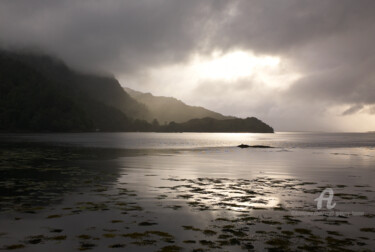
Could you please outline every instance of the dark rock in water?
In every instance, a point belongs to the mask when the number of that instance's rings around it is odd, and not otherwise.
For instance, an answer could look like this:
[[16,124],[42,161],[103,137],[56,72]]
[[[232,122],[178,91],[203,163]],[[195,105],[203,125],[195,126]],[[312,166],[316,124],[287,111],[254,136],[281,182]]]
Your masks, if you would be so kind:
[[252,145],[254,146],[250,146],[250,148],[273,148],[275,147],[264,145]]
[[272,148],[274,147],[263,145],[251,145],[241,144],[236,147],[243,148]]
[[241,144],[236,147],[243,148],[249,148],[250,146],[245,144]]

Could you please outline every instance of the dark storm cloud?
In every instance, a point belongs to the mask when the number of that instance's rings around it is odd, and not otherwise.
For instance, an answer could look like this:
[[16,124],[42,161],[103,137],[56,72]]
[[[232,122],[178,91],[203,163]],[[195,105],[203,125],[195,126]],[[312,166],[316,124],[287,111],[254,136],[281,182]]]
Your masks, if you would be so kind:
[[242,45],[245,47],[251,47],[257,51],[261,51],[285,54],[298,47],[313,43],[320,39],[329,37],[349,31],[360,29],[366,29],[374,20],[374,11],[375,5],[374,1],[368,0],[361,0],[357,1],[345,0],[312,1],[306,0],[289,0],[285,1],[273,0],[253,0],[251,1],[239,1],[237,5],[237,15],[233,18],[228,19],[220,28],[228,36],[222,37],[226,45],[229,47],[233,46],[233,40],[237,41],[235,46]]
[[[294,61],[305,77],[293,85],[290,91],[282,94],[296,99],[319,100],[323,102],[342,104],[348,103],[369,104],[375,104],[375,77],[374,73],[375,63],[375,1],[367,0],[354,1],[346,0],[313,1],[297,0],[280,1],[274,0],[256,0],[254,1],[240,1],[237,8],[238,12],[235,18],[229,19],[221,27],[215,41],[220,41],[223,47],[235,47],[250,48],[260,53],[281,55]],[[220,36],[223,32],[226,36]]]
[[[169,0],[141,0],[127,1],[113,0],[99,1],[95,0],[83,1],[2,0],[0,4],[0,42],[3,46],[24,47],[35,47],[60,56],[70,64],[89,69],[113,72],[117,75],[132,76],[140,75],[148,69],[175,63],[183,63],[194,53],[209,53],[215,50],[228,51],[238,49],[251,51],[259,55],[275,55],[292,63],[296,71],[302,74],[301,78],[288,89],[271,94],[264,94],[260,91],[247,87],[242,80],[232,85],[217,84],[202,82],[196,94],[197,101],[212,95],[212,90],[235,95],[239,97],[257,95],[257,104],[249,103],[260,116],[272,117],[272,110],[279,115],[281,109],[287,118],[289,111],[295,119],[305,111],[315,111],[318,117],[328,106],[344,106],[349,109],[340,113],[345,115],[366,112],[371,114],[374,109],[355,109],[361,106],[371,106],[375,105],[375,11],[375,0],[323,0],[319,1],[303,0]],[[233,101],[242,102],[246,108],[246,101],[233,98]],[[210,108],[216,109],[212,99]],[[292,104],[298,104],[298,109],[293,109]]]
[[363,109],[364,107],[363,105],[359,104],[357,105],[355,105],[351,107],[343,112],[343,115],[350,115],[355,113]]
[[35,46],[57,54],[69,62],[78,65],[115,71],[123,70],[128,71],[135,71],[139,68],[183,60],[191,51],[196,50],[205,39],[205,30],[212,20],[219,17],[225,9],[225,1],[175,0],[143,0],[131,1],[110,0],[106,1],[0,1],[1,14],[0,19],[0,40],[5,44],[24,46]]

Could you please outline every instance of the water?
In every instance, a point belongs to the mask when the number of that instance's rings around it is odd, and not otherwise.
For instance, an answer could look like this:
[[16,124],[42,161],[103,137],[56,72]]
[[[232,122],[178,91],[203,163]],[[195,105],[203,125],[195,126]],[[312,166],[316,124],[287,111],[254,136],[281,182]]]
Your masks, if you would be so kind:
[[133,149],[186,148],[217,147],[223,147],[236,146],[242,143],[253,145],[267,145],[282,148],[306,148],[310,147],[323,148],[362,147],[375,148],[375,133],[325,133],[303,132],[279,132],[274,134],[244,133],[71,133],[49,134],[0,134],[0,141],[37,142],[94,147]]
[[[132,251],[220,251],[341,251],[374,250],[375,241],[375,133],[287,133],[265,134],[187,133],[75,133],[71,134],[26,134],[0,135],[0,248],[9,249],[16,248],[22,251],[70,251],[74,250],[111,251],[117,248]],[[317,209],[316,199],[325,188],[333,188],[335,209]],[[235,147],[241,143],[253,145],[269,145],[275,147],[270,149],[242,149]],[[300,213],[311,214],[304,217]]]

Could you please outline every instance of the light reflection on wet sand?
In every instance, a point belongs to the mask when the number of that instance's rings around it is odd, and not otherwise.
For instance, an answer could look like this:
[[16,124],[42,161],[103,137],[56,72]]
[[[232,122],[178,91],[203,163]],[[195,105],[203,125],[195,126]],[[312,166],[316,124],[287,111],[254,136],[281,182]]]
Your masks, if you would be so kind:
[[[1,172],[6,175],[12,174],[13,180],[9,178],[1,180],[2,197],[0,219],[0,242],[4,249],[17,248],[21,251],[61,251],[74,250],[109,251],[123,247],[131,251],[174,251],[198,249],[209,250],[250,251],[264,249],[290,249],[310,251],[314,248],[347,249],[373,248],[375,241],[374,230],[375,218],[374,177],[375,151],[371,149],[357,148],[323,149],[242,149],[227,147],[223,148],[200,148],[187,150],[131,151],[124,153],[107,153],[105,158],[83,155],[71,160],[59,160],[60,151],[22,162],[4,158],[2,163]],[[364,211],[366,216],[342,218],[338,217],[291,217],[291,211],[316,211],[316,202],[313,201],[325,187],[334,188],[338,211]],[[34,169],[33,181],[27,180],[28,174],[9,173],[17,164],[23,173],[27,169]],[[7,189],[26,191],[26,199],[21,198],[17,201]],[[47,192],[55,186],[62,188],[52,194]],[[23,187],[17,188],[13,183],[23,180]],[[43,204],[36,200],[44,198]],[[38,155],[46,155],[43,151]]]

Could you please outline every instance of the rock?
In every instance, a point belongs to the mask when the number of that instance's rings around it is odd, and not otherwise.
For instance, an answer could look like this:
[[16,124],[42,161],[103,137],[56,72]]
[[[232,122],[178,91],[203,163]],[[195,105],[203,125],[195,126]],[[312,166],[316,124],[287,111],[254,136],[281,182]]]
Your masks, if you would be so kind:
[[275,148],[270,146],[264,145],[252,145],[254,146],[250,146],[250,148]]
[[250,146],[245,144],[241,144],[236,147],[243,148],[249,148]]
[[241,144],[236,147],[243,148],[273,148],[273,147],[265,145],[251,145]]

